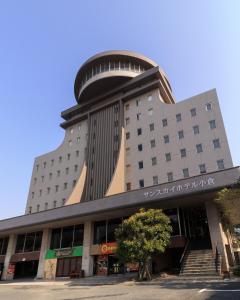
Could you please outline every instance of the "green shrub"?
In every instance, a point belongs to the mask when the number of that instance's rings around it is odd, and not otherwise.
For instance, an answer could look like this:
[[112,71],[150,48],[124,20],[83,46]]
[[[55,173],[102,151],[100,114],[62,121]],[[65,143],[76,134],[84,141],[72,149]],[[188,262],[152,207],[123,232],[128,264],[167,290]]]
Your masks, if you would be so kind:
[[236,276],[240,276],[240,265],[236,266],[233,270],[233,274]]

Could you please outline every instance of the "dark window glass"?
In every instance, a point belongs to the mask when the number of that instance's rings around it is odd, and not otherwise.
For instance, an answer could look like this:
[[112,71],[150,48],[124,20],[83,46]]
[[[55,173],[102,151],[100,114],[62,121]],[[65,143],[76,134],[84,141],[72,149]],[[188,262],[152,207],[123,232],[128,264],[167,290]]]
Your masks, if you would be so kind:
[[3,239],[4,241],[2,246],[2,250],[1,255],[5,255],[7,251],[8,244],[9,238],[7,237]]
[[168,216],[169,216],[169,217],[171,221],[172,231],[171,235],[179,235],[180,233],[179,234],[179,229],[178,216],[177,209],[167,209],[163,211],[165,212],[164,213]]
[[94,227],[94,244],[97,244],[106,243],[106,221],[101,221],[99,222],[95,222]]
[[84,225],[82,224],[80,225],[75,226],[74,237],[73,247],[74,246],[79,246],[83,245],[84,228]]
[[138,162],[139,169],[142,169],[143,167],[143,161],[139,161],[141,162]]
[[142,134],[142,129],[140,128],[137,129],[137,134],[140,135]]
[[42,232],[36,232],[35,241],[34,247],[34,251],[40,251],[41,247],[42,239]]
[[32,252],[34,248],[35,232],[34,233],[30,233],[26,234],[25,244],[24,248],[24,252]]
[[74,227],[72,226],[67,226],[69,227],[64,227],[62,231],[62,235],[61,248],[65,248],[72,247],[73,235],[73,231]]
[[61,232],[61,228],[56,228],[58,229],[53,229],[52,232],[51,240],[50,249],[59,249],[60,247]]
[[107,232],[107,242],[114,242],[116,240],[115,237],[115,231],[118,226],[122,223],[121,219],[113,219],[115,220],[110,220],[108,221]]
[[23,233],[22,235],[18,235],[17,238],[16,248],[15,253],[22,253],[23,251],[24,243],[25,239],[25,235]]
[[143,148],[142,144],[139,144],[138,147],[138,151],[142,151],[143,149]]
[[139,181],[139,187],[142,188],[144,187],[144,180],[142,179],[140,180]]

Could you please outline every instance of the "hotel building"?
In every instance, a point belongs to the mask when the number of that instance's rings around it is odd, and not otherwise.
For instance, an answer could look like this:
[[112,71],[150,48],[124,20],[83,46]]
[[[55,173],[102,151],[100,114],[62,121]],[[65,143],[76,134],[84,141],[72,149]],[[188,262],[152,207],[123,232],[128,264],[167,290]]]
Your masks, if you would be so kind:
[[[240,176],[240,169],[233,166],[217,95],[214,89],[176,103],[167,75],[157,64],[145,56],[130,51],[107,51],[96,55],[87,60],[80,68],[75,79],[74,91],[77,104],[61,113],[63,121],[60,125],[65,132],[64,140],[58,148],[35,159],[26,207],[25,215],[0,221],[0,273],[3,280],[16,278],[33,277],[50,279],[80,274],[87,276],[116,273],[121,271],[114,253],[117,246],[115,242],[114,230],[123,220],[141,207],[150,208],[162,208],[170,217],[173,228],[171,243],[165,253],[153,258],[153,271],[158,272],[164,270],[177,270],[184,275],[217,275],[239,262],[239,250],[229,234],[224,232],[217,208],[213,201],[217,191],[235,185]],[[200,267],[196,268],[188,257],[201,257]],[[129,265],[128,270],[135,269]]]

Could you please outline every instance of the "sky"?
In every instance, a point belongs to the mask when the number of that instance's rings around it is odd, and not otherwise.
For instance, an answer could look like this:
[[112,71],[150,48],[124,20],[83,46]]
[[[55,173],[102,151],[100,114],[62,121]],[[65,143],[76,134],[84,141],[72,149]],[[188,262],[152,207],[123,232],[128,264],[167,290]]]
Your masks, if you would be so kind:
[[240,140],[239,136],[240,122],[240,84],[239,80],[240,60],[240,1],[228,0],[203,0],[199,1],[185,0],[114,0],[20,0],[0,0],[0,128],[1,132],[0,147],[0,219],[12,217],[24,214],[34,159],[35,157],[55,149],[63,140],[64,130],[59,127],[61,121],[60,112],[76,104],[73,91],[75,76],[82,63],[91,56],[99,52],[113,49],[134,51],[144,54],[158,63],[168,75],[177,102],[213,88],[217,90],[234,165],[240,165]]

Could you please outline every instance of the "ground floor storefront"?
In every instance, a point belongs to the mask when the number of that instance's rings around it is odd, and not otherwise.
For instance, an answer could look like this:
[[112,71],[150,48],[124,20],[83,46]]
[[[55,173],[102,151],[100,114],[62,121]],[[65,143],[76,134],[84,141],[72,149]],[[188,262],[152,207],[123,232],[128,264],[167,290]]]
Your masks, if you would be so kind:
[[210,175],[202,175],[198,178],[185,179],[176,183],[170,183],[112,196],[89,203],[76,204],[44,212],[24,216],[8,221],[0,221],[0,273],[3,280],[9,280],[17,278],[35,278],[53,279],[61,277],[75,277],[118,274],[138,271],[137,263],[122,265],[115,254],[117,247],[114,234],[115,230],[123,221],[142,207],[162,209],[165,214],[169,216],[173,230],[170,244],[164,254],[152,256],[152,273],[158,273],[166,270],[176,274],[181,271],[183,259],[187,251],[199,251],[200,255],[212,253],[212,261],[218,260],[221,272],[227,271],[238,262],[239,249],[232,247],[231,239],[223,229],[218,209],[213,200],[219,187],[228,185],[237,180],[240,174],[240,170],[232,174],[218,173]]

